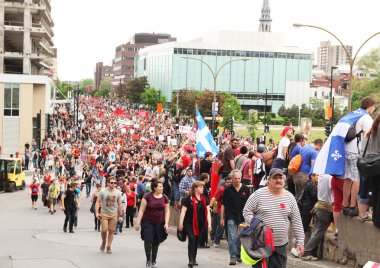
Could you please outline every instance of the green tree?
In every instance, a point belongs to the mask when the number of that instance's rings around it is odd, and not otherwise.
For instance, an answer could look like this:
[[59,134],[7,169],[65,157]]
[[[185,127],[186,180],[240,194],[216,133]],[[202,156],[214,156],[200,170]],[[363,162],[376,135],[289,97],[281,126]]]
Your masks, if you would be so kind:
[[360,58],[357,63],[359,69],[363,70],[366,72],[371,72],[380,73],[380,47],[371,50]]
[[151,110],[155,110],[157,106],[157,103],[162,102],[160,103],[165,103],[166,101],[166,97],[162,94],[162,90],[157,89],[153,87],[148,87],[150,88],[145,89],[143,93],[141,95],[141,102],[144,104],[148,105]]
[[173,93],[172,96],[172,112],[175,116],[177,109],[177,95],[178,93],[178,106],[180,114],[181,115],[195,117],[195,108],[197,101],[199,97],[202,93],[201,91],[186,89],[182,89],[177,92],[177,93]]
[[60,100],[66,99],[68,95],[68,91],[74,89],[74,86],[72,84],[58,80],[57,83],[58,92],[57,97]]
[[126,84],[127,83],[125,78],[124,81],[121,79],[120,78],[119,83],[115,90],[116,96],[121,99],[127,99],[127,94],[128,96]]
[[82,93],[86,92],[85,91],[86,86],[94,85],[94,80],[90,78],[85,78],[87,79],[82,79],[79,83],[79,91]]
[[221,123],[223,127],[227,127],[229,119],[233,118],[235,122],[240,121],[242,118],[242,113],[241,106],[236,97],[232,96],[233,95],[228,95],[223,105],[221,110],[223,115],[223,120]]
[[142,76],[142,77],[135,78],[129,81],[126,85],[126,96],[129,100],[130,103],[140,103],[141,97],[143,93],[149,86],[148,80],[146,76]]

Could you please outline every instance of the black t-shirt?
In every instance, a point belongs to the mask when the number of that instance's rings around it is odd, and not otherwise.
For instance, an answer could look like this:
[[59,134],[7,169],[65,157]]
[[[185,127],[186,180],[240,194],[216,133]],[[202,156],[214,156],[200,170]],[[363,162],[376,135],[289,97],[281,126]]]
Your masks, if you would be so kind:
[[211,172],[212,162],[211,162],[207,160],[203,159],[201,162],[200,169],[200,174],[205,173],[211,174]]
[[[188,207],[187,208],[187,209],[184,220],[184,224],[188,224],[192,225],[193,223],[193,206],[190,195],[188,196],[182,200],[182,206]],[[204,227],[206,221],[205,216],[205,208],[202,201],[197,203],[198,221],[198,226],[200,227]],[[207,198],[205,196],[206,202],[206,207],[209,202]]]
[[229,185],[231,186],[226,187],[224,191],[223,196],[222,204],[223,204],[225,208],[224,213],[226,222],[228,220],[233,220],[238,224],[245,221],[242,212],[244,208],[245,204],[248,199],[250,195],[250,191],[248,187],[244,185],[243,184],[238,192],[237,192],[233,185]]
[[66,189],[64,201],[65,209],[71,209],[76,208],[75,197],[75,190],[73,191],[69,189],[67,191]]

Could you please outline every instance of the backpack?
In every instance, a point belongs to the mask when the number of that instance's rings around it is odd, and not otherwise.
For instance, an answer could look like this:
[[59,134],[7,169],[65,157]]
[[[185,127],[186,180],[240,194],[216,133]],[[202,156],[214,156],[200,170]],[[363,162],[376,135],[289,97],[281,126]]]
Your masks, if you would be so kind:
[[356,122],[352,124],[349,128],[345,138],[345,142],[349,142],[355,139],[355,138],[359,138],[361,134],[363,131],[358,132],[360,133],[356,133],[356,126],[357,120]]
[[261,220],[257,218],[253,218],[248,228],[246,228],[241,231],[239,236],[241,244],[241,258],[244,263],[249,265],[253,265],[261,261],[265,267],[266,266],[265,259],[266,258],[272,255],[275,250],[274,240],[273,236],[273,232],[271,228],[267,227]]
[[292,158],[290,162],[288,167],[288,171],[294,173],[298,171],[302,163],[302,155],[300,154],[298,154]]
[[257,159],[254,166],[254,176],[258,177],[260,180],[264,177],[265,173],[264,161],[262,156],[258,159],[261,159],[261,165],[259,168],[257,164],[258,163]]
[[278,153],[278,147],[276,147],[265,154],[263,155],[263,159],[265,166],[269,169],[270,169],[272,165],[274,160],[276,157]]

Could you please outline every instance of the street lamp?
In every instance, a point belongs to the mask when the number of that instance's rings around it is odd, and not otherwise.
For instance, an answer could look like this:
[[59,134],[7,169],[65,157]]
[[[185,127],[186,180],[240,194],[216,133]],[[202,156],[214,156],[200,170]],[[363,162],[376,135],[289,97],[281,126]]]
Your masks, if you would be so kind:
[[216,104],[216,84],[218,76],[221,70],[228,64],[235,61],[243,61],[245,62],[251,59],[246,58],[240,59],[234,59],[224,63],[215,73],[209,64],[202,60],[197,58],[192,57],[188,57],[182,56],[183,59],[189,59],[196,60],[206,65],[211,72],[213,77],[213,91],[214,95],[213,97],[212,116],[212,130],[213,132],[215,124],[216,116],[215,112],[214,112]]
[[304,27],[315,28],[323,31],[326,32],[335,38],[342,46],[344,50],[349,61],[350,72],[349,76],[348,103],[348,111],[351,112],[351,108],[352,90],[352,85],[353,67],[358,54],[363,46],[371,39],[377,35],[380,34],[380,32],[378,32],[372,35],[363,42],[355,54],[353,58],[351,56],[348,52],[347,48],[339,38],[334,34],[328,30],[324,28],[318,26],[295,23],[294,22],[293,26],[298,28],[300,27]]
[[332,132],[333,127],[334,111],[334,106],[333,89],[333,70],[339,68],[336,66],[332,66],[331,68],[331,72],[330,89],[330,105],[332,113],[330,121],[330,129]]

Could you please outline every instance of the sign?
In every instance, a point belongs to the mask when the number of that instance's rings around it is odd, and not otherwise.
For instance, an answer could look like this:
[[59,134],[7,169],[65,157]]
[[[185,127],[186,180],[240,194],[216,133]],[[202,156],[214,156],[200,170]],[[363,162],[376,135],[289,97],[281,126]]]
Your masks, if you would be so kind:
[[125,134],[126,133],[126,129],[124,128],[122,128],[121,131],[122,134]]
[[134,124],[134,126],[133,124],[134,128],[139,128],[141,126],[138,124]]
[[163,135],[159,135],[159,137],[158,135],[159,141],[164,141],[164,136]]
[[152,136],[156,135],[155,134],[155,128],[154,127],[150,127],[149,130],[149,134]]
[[162,103],[157,103],[157,113],[160,114],[161,114],[163,110],[163,106]]
[[192,129],[192,127],[190,126],[179,126],[179,132],[184,134],[188,134]]
[[216,115],[216,121],[219,122],[223,121],[223,117],[222,117],[218,115],[217,117]]
[[219,103],[217,102],[213,102],[212,105],[212,110],[214,115],[217,115],[218,113],[218,107]]
[[302,130],[304,137],[305,135],[307,139],[308,138],[311,136],[312,123],[312,119],[310,118],[301,118],[301,132]]
[[325,116],[325,120],[330,120],[332,115],[332,107],[330,105],[330,101],[327,99],[325,99],[324,102]]
[[171,139],[170,142],[171,145],[176,146],[177,146],[177,139]]
[[115,162],[116,158],[116,156],[114,152],[112,150],[109,155],[109,161],[111,162]]

